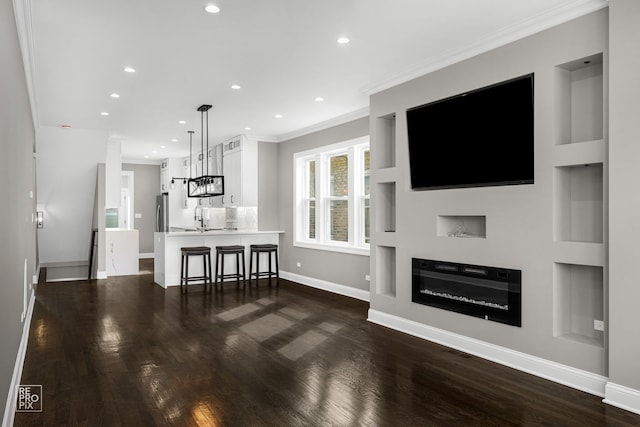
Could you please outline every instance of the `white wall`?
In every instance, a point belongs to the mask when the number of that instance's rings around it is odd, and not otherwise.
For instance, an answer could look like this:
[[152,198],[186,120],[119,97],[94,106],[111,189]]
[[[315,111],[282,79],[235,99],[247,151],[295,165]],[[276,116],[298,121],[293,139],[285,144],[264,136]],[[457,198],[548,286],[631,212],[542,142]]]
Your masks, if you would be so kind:
[[98,163],[105,163],[107,159],[107,146],[109,137],[106,132],[89,131],[80,129],[64,129],[57,127],[40,127],[38,134],[38,153],[37,157],[38,183],[37,201],[44,206],[44,228],[39,232],[40,263],[87,261],[89,254]]

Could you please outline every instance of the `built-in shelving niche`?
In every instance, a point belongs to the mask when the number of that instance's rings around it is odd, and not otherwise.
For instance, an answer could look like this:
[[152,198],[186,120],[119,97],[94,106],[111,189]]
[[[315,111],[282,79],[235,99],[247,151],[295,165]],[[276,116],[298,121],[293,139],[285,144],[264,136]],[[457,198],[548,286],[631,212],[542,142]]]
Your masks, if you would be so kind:
[[376,203],[376,207],[377,211],[375,229],[378,232],[395,232],[396,228],[396,182],[393,182],[376,183],[376,194],[377,198]]
[[554,263],[554,335],[566,339],[599,347],[604,347],[604,332],[594,328],[594,321],[604,321],[604,290],[603,267],[558,263]]
[[374,167],[377,169],[391,168],[396,166],[396,158],[395,154],[396,150],[396,113],[375,118],[375,135],[377,142],[375,146],[376,154],[374,157]]
[[555,201],[555,218],[554,237],[556,241],[602,243],[604,226],[603,181],[603,167],[601,163],[586,165],[555,167],[554,173]]
[[575,60],[555,67],[555,114],[556,122],[554,126],[554,137],[556,145],[591,141],[603,139],[604,110],[603,55],[598,54]]
[[468,238],[486,238],[486,216],[454,215],[438,215],[437,220],[437,237]]
[[376,246],[376,293],[379,294],[396,297],[396,248],[388,246]]

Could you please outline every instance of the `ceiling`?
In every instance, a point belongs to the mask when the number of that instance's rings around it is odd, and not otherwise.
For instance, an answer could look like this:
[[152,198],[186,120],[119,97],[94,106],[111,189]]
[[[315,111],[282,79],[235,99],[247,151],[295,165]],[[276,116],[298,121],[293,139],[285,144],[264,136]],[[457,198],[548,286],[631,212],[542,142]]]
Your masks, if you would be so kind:
[[[79,129],[104,131],[122,139],[123,159],[150,161],[189,154],[188,130],[196,131],[194,141],[200,142],[200,114],[196,107],[209,103],[210,144],[243,133],[255,135],[264,140],[279,141],[368,114],[368,95],[441,67],[605,6],[605,0],[321,0],[154,0],[31,0],[31,87],[36,120],[40,126],[72,126],[69,132]],[[204,6],[215,2],[221,11],[213,15],[204,11]],[[351,39],[348,44],[336,43],[342,35]],[[135,73],[125,73],[124,67],[135,67]]]

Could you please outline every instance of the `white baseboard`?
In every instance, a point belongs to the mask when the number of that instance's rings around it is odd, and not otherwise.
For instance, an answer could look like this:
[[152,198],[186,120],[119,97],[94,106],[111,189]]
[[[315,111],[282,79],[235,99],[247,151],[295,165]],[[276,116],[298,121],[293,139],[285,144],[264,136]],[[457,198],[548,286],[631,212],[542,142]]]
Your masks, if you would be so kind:
[[447,331],[378,311],[370,309],[368,313],[368,321],[421,338],[452,348],[531,374],[601,397],[605,396],[605,387],[608,379],[602,376],[527,354]]
[[369,291],[359,289],[344,285],[317,279],[284,271],[280,271],[280,277],[284,279],[296,282],[301,284],[335,293],[368,302],[370,301],[370,295]]
[[38,284],[39,280],[40,272],[40,264],[38,264],[36,268],[36,270],[32,278],[32,284],[34,285]]
[[154,253],[139,253],[139,259],[145,259],[154,258]]
[[20,385],[25,356],[26,354],[31,320],[35,303],[35,292],[32,291],[24,323],[23,324],[23,331],[14,367],[12,378],[8,392],[2,426],[12,426],[14,422],[17,399],[17,386]]
[[96,275],[96,279],[107,279],[108,277],[107,272],[105,271],[97,271]]
[[631,388],[610,382],[607,382],[605,389],[605,398],[603,402],[616,407],[638,414],[640,414],[640,391],[636,389]]

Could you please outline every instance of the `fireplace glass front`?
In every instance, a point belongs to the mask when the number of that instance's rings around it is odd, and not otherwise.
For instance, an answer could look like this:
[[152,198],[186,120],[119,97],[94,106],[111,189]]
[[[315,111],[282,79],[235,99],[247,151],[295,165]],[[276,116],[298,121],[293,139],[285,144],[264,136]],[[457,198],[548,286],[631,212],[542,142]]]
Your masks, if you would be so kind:
[[509,269],[412,258],[412,298],[413,302],[482,318],[515,326],[521,326],[521,271]]

